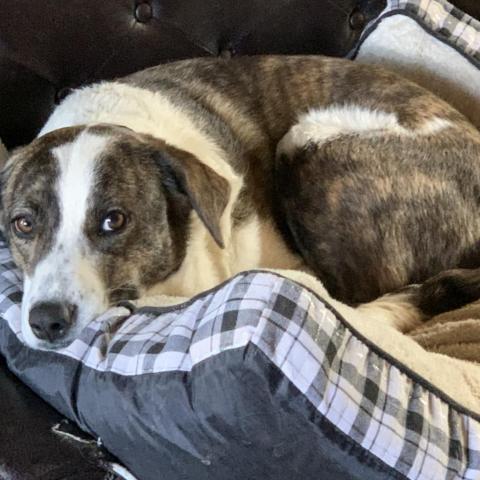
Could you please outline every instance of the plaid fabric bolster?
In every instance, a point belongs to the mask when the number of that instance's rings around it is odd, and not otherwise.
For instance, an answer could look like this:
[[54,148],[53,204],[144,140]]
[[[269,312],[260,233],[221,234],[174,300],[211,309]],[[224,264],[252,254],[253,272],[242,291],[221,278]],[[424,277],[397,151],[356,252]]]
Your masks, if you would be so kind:
[[[385,17],[397,13],[404,13],[413,17],[438,36],[477,62],[480,62],[480,22],[445,0],[387,0],[386,7],[379,17],[370,23],[375,25]],[[368,36],[371,30],[371,25],[363,32],[363,37]]]

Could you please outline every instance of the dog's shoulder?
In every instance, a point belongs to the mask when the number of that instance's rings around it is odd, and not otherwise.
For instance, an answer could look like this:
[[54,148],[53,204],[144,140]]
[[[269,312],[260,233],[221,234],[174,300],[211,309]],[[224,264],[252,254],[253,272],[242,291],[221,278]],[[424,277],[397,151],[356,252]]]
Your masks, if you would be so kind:
[[73,90],[54,110],[40,132],[39,136],[57,129],[66,127],[96,123],[112,123],[121,124],[126,122],[130,123],[135,122],[136,113],[141,111],[147,105],[152,108],[151,98],[152,93],[144,89],[136,88],[113,81],[106,81]]

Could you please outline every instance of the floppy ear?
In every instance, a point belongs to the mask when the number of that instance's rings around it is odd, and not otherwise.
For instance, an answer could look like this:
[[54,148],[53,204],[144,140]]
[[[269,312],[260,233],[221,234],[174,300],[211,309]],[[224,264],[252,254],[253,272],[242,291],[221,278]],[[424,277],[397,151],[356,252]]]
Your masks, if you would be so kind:
[[198,159],[195,155],[165,143],[156,156],[156,161],[161,169],[163,176],[163,184],[167,189],[182,193],[187,196],[191,205],[216,242],[221,248],[225,247],[220,225],[220,219],[228,203],[230,195],[230,186],[228,181]]

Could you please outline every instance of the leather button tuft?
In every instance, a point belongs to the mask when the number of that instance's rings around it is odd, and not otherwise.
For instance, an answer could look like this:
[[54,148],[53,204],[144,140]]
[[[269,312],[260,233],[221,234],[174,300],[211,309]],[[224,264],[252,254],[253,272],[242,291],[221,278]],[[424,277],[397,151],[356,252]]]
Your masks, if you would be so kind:
[[350,26],[353,30],[360,30],[364,28],[366,23],[366,18],[363,12],[359,11],[360,10],[355,10],[351,15],[349,20]]
[[145,23],[152,19],[153,14],[152,7],[149,3],[141,3],[136,6],[135,13],[135,17],[137,21],[141,23]]

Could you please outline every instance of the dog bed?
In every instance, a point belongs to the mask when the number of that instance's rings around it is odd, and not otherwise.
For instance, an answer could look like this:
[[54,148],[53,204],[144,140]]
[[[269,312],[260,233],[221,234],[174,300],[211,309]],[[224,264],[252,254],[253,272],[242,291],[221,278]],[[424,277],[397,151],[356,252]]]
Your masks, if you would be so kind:
[[[89,325],[69,347],[55,352],[34,351],[23,345],[20,324],[21,277],[4,242],[0,242],[0,353],[5,356],[12,371],[48,402],[105,446],[138,479],[263,479],[320,478],[324,480],[439,479],[480,479],[480,366],[423,349],[416,341],[418,333],[408,337],[387,324],[343,318],[322,299],[323,288],[313,277],[296,272],[245,272],[208,292],[177,306],[134,310],[128,305],[110,310]],[[478,24],[442,1],[391,1],[380,18],[370,26],[354,56],[360,61],[375,60],[375,35],[383,36],[382,26],[394,20],[414,21],[418,35],[431,30],[433,42],[474,66],[478,85],[477,56],[480,48]],[[476,34],[471,42],[460,41],[458,31],[472,31]],[[396,26],[398,50],[402,45],[403,30]],[[475,109],[466,113],[474,120]],[[429,20],[443,18],[441,24]],[[122,468],[123,477],[131,474]]]
[[[140,479],[208,479],[243,478],[268,479],[316,478],[320,471],[323,479],[479,478],[480,472],[480,416],[457,402],[398,361],[398,356],[419,356],[421,362],[435,362],[450,375],[480,381],[480,372],[475,368],[468,369],[460,362],[423,353],[411,340],[387,354],[368,339],[371,334],[389,340],[383,346],[393,347],[402,335],[381,325],[369,325],[363,333],[340,317],[313,291],[319,288],[313,278],[297,274],[297,279],[311,288],[270,272],[248,272],[182,305],[160,309],[144,308],[131,315],[129,309],[117,307],[89,325],[72,345],[58,352],[34,351],[22,345],[20,327],[21,280],[4,243],[0,247],[2,293],[0,307],[5,321],[0,323],[0,351],[9,361],[10,368],[40,395],[81,428],[96,437]],[[478,406],[476,394],[469,392],[468,407]]]

